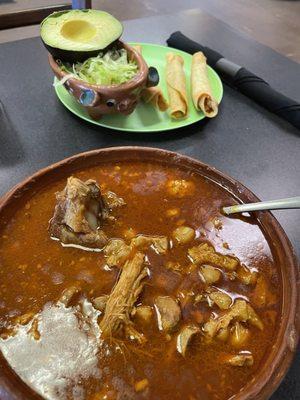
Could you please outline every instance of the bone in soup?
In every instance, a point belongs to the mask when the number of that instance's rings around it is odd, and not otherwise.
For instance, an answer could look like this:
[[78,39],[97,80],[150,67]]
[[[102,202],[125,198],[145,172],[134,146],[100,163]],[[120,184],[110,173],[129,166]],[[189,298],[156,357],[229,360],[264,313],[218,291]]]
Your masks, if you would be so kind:
[[25,382],[46,399],[86,399],[90,400],[135,399],[208,399],[225,400],[240,392],[259,370],[273,344],[281,307],[281,283],[279,271],[263,233],[255,219],[246,216],[230,218],[220,214],[221,205],[235,203],[233,196],[222,187],[194,172],[158,163],[130,161],[106,164],[84,170],[50,185],[34,194],[2,229],[0,247],[0,349],[12,368]]

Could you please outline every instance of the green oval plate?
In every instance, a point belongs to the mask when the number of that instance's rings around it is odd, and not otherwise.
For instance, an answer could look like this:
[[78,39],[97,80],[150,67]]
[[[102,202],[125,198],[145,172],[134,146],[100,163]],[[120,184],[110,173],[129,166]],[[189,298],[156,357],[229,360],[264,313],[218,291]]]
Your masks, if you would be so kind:
[[[116,130],[134,132],[158,132],[172,130],[192,124],[205,118],[204,113],[195,110],[190,94],[190,80],[192,56],[185,52],[156,44],[140,43],[142,47],[142,53],[148,65],[156,67],[160,76],[160,86],[167,99],[167,89],[164,76],[165,74],[166,54],[171,51],[176,53],[182,56],[184,60],[184,69],[186,77],[189,103],[189,113],[187,118],[176,120],[171,119],[168,112],[160,112],[151,105],[147,104],[139,103],[135,111],[131,114],[127,116],[119,114],[103,116],[98,122],[89,117],[84,109],[67,91],[63,85],[57,86],[55,90],[58,97],[65,107],[80,118],[97,125]],[[213,95],[220,104],[223,94],[223,88],[222,83],[217,73],[210,67],[208,67],[208,75]],[[137,43],[129,43],[133,45]]]

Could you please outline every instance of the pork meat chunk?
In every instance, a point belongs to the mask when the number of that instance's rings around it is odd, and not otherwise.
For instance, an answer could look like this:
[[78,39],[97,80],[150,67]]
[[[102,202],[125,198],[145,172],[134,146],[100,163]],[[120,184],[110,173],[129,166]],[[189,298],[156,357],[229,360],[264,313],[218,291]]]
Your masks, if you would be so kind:
[[104,249],[104,253],[106,258],[106,262],[108,266],[122,266],[129,257],[131,253],[131,249],[132,250],[130,246],[126,245],[125,241],[121,239],[111,239],[105,247]]
[[181,311],[180,307],[174,298],[167,296],[157,296],[154,302],[157,315],[159,331],[160,330],[167,332],[171,331],[175,328],[179,321],[181,317]]
[[169,246],[167,237],[163,236],[152,236],[142,235],[142,234],[137,236],[131,240],[131,247],[136,248],[142,251],[144,251],[151,247],[155,250],[156,253],[161,254],[166,254]]
[[240,367],[247,366],[249,367],[253,365],[254,361],[253,355],[249,352],[250,353],[241,353],[237,355],[232,355],[225,357],[224,362],[229,365],[234,366]]
[[216,252],[213,246],[207,243],[202,243],[189,249],[188,253],[194,263],[198,265],[206,264],[206,263],[215,265],[218,267],[223,268],[227,270],[232,271],[236,269],[239,263],[237,259],[231,256],[225,255],[220,254]]
[[49,230],[51,237],[59,239],[62,243],[80,245],[93,248],[101,248],[107,243],[107,238],[104,232],[100,229],[103,219],[107,216],[108,210],[105,202],[102,197],[99,187],[95,181],[91,180],[84,182],[77,178],[72,176],[68,178],[66,187],[56,195],[57,200],[57,204],[55,208],[54,214],[49,224]]
[[199,327],[195,325],[188,325],[183,327],[177,337],[177,351],[184,356],[185,356],[188,346],[192,339],[195,335],[201,332]]
[[209,321],[204,324],[203,329],[204,333],[209,337],[212,338],[222,331],[226,331],[231,323],[235,321],[239,321],[254,326],[259,329],[263,331],[263,324],[261,320],[252,307],[246,301],[241,299],[237,299],[231,308],[224,313],[224,314],[217,318],[213,314]]
[[104,201],[108,208],[112,210],[125,205],[126,204],[123,198],[122,198],[118,196],[113,192],[112,191],[108,191],[103,195]]

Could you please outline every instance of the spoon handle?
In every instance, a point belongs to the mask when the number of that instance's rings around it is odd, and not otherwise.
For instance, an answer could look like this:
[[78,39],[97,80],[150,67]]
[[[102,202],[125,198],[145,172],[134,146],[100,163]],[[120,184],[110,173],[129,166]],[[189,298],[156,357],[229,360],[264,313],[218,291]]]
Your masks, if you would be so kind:
[[223,212],[227,215],[235,213],[245,212],[252,211],[269,210],[280,209],[293,209],[300,208],[300,196],[296,197],[282,199],[254,203],[242,204],[235,205],[233,206],[223,207]]

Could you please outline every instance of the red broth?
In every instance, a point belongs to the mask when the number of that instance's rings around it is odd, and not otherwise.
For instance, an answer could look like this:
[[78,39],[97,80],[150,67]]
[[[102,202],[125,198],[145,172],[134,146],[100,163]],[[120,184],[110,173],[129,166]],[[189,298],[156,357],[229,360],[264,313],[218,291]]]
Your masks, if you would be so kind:
[[[107,268],[103,252],[93,252],[71,247],[64,247],[49,237],[48,225],[56,203],[55,193],[64,189],[66,178],[38,192],[18,210],[10,222],[0,233],[0,319],[1,349],[13,368],[27,384],[47,398],[104,400],[109,399],[208,399],[225,400],[241,391],[259,369],[272,345],[281,307],[281,285],[280,276],[267,242],[257,222],[249,217],[225,217],[220,212],[221,205],[234,201],[231,194],[218,185],[194,172],[155,163],[139,162],[122,162],[84,170],[74,175],[82,180],[95,179],[104,194],[109,189],[125,200],[126,205],[115,212],[115,222],[105,222],[103,229],[109,238],[122,238],[128,243],[133,235],[167,236],[171,246],[165,255],[158,254],[150,247],[144,251],[148,262],[149,275],[145,280],[145,285],[136,305],[149,305],[152,311],[150,322],[143,323],[131,317],[136,328],[147,340],[143,345],[122,337],[103,340],[96,331],[102,316],[93,314],[93,334],[85,330],[84,321],[78,322],[81,308],[74,304],[68,308],[55,306],[64,290],[75,284],[80,286],[82,299],[88,303],[97,296],[110,294],[121,272],[122,267]],[[251,284],[245,284],[236,274],[210,262],[220,273],[219,280],[209,285],[201,277],[201,264],[194,265],[188,254],[189,249],[202,243],[207,243],[213,246],[217,254],[234,256],[255,278]],[[229,312],[237,299],[242,299],[252,306],[263,325],[261,330],[247,321],[235,320],[230,323],[226,339],[215,336],[208,339],[204,324]],[[157,296],[171,296],[181,308],[179,323],[169,332],[159,330],[157,315],[154,307]],[[199,332],[190,341],[184,356],[178,352],[176,342],[183,326],[191,325],[199,327]],[[195,238],[184,244],[176,244],[172,232],[180,226],[187,226],[194,230]],[[207,300],[212,291],[221,291],[231,297],[230,309],[223,310],[215,303]],[[247,332],[247,339],[241,344],[233,345],[232,337],[237,321]],[[184,195],[171,193],[170,182],[175,180],[186,181],[191,186]],[[228,362],[229,358],[241,354],[252,354],[253,365],[233,365]],[[28,339],[31,324],[35,317],[39,328],[39,337]]]

